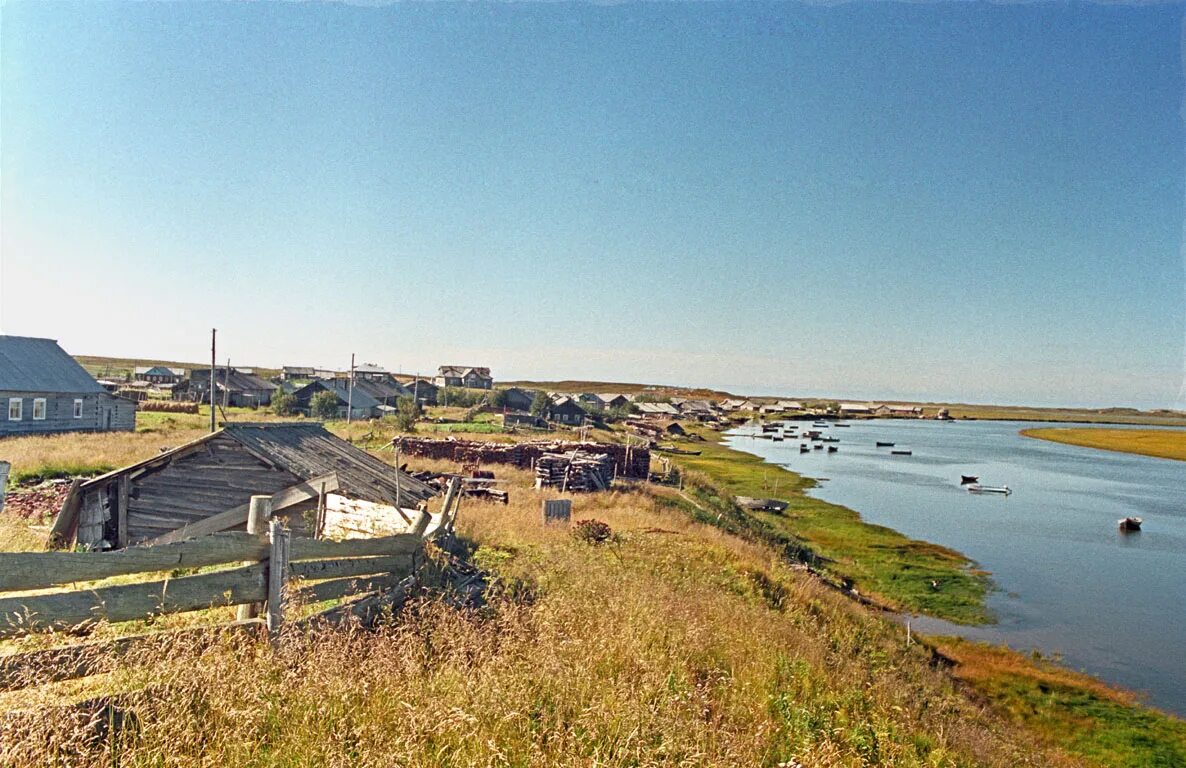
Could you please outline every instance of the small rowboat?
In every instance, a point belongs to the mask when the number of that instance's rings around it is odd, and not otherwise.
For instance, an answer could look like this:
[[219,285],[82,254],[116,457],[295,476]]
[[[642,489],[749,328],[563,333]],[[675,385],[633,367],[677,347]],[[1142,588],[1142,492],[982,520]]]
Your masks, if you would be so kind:
[[799,449],[800,454],[804,453],[808,453],[810,451],[809,447],[805,444],[800,444]]
[[979,482],[978,476],[961,475],[961,485],[965,485],[974,484]]
[[779,435],[775,435],[771,438],[773,442],[780,442],[785,441],[783,437]]
[[1126,517],[1118,520],[1118,526],[1121,531],[1138,531],[1141,529],[1142,519],[1138,517]]
[[906,449],[898,449],[894,450],[890,450],[892,455],[905,455],[907,456],[912,455],[912,450]]
[[838,451],[838,446],[830,445],[827,448],[828,453],[834,453]]
[[658,445],[654,447],[657,452],[671,454],[680,455],[697,456],[701,455],[701,451],[696,451],[683,449],[673,446],[668,446]]
[[972,484],[967,486],[968,491],[972,493],[982,494],[991,493],[993,494],[1008,495],[1012,493],[1011,489],[1007,486],[994,487],[992,486],[985,486],[977,484]]
[[812,445],[813,450],[821,450],[823,447],[822,443],[816,443]]
[[878,441],[875,443],[876,447],[892,447],[896,444],[894,442]]
[[738,506],[744,509],[754,511],[764,511],[780,513],[787,509],[788,503],[781,500],[757,498],[742,496],[737,496],[734,501]]

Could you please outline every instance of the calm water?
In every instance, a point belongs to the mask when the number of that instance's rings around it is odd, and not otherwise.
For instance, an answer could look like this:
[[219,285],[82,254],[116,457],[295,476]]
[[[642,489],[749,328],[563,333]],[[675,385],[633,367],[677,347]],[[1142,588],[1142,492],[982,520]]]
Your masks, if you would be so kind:
[[[914,626],[924,632],[953,633],[1030,650],[1062,654],[1065,664],[1146,694],[1150,704],[1186,716],[1186,463],[1061,445],[1019,436],[1019,429],[1044,425],[1031,423],[904,421],[851,422],[851,428],[829,428],[826,433],[840,438],[839,453],[799,453],[797,439],[778,443],[751,437],[753,429],[741,428],[727,437],[730,445],[823,482],[811,494],[859,511],[867,521],[886,525],[910,536],[956,548],[991,572],[998,589],[988,600],[998,622],[990,627],[965,628],[929,619],[914,619]],[[1009,497],[971,494],[959,486],[960,474],[978,475],[984,485],[1007,485],[1015,492]],[[1124,535],[1117,528],[1117,519],[1127,516],[1143,517],[1143,531]],[[912,456],[894,456],[873,444],[880,439],[914,451]],[[810,422],[791,422],[791,428],[811,429]]]

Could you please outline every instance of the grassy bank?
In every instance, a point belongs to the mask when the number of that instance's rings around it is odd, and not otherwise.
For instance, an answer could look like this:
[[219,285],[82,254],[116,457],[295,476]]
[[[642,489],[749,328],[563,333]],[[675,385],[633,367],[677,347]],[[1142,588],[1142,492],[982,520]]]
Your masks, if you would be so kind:
[[1023,436],[1072,445],[1186,461],[1186,430],[1156,430],[1089,428],[1040,428],[1022,430]]
[[774,497],[790,502],[784,514],[748,513],[760,527],[759,532],[787,547],[806,547],[826,559],[823,569],[851,581],[862,594],[873,596],[888,606],[927,614],[962,623],[981,623],[989,619],[983,601],[990,587],[989,578],[964,556],[948,548],[909,538],[889,528],[865,523],[855,511],[808,496],[803,492],[814,485],[814,481],[775,465],[767,464],[760,458],[719,444],[720,433],[704,433],[709,440],[695,445],[702,455],[672,457],[682,469],[698,474],[708,482],[693,482],[689,489],[709,504],[727,504],[732,496]]
[[1027,658],[1007,649],[950,638],[938,638],[934,642],[941,653],[956,663],[951,672],[1013,721],[1094,765],[1112,768],[1175,768],[1186,764],[1186,723],[1140,705],[1131,694],[1113,689],[1088,676],[1076,673],[1042,658]]

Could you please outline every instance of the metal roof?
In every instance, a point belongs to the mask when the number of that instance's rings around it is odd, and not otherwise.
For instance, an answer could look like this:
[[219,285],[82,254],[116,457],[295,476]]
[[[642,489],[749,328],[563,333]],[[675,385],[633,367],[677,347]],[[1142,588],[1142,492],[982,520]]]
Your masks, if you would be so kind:
[[39,338],[0,335],[0,391],[9,391],[43,393],[92,393],[105,391],[85,369],[59,346],[55,340]]

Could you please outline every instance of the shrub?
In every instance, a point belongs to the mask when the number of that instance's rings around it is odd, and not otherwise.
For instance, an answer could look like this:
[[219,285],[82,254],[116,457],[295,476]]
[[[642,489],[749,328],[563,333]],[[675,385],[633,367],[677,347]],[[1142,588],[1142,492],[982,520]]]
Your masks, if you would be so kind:
[[589,544],[598,544],[610,541],[613,537],[613,532],[609,525],[599,520],[594,519],[578,520],[572,530],[572,535],[579,540]]
[[541,391],[536,393],[530,408],[531,414],[537,416],[543,416],[551,403],[551,401],[546,392]]
[[281,416],[289,416],[294,415],[297,403],[297,400],[294,394],[281,392],[272,397],[271,408],[275,414]]
[[398,399],[397,404],[397,411],[395,415],[396,426],[400,431],[409,432],[415,431],[416,424],[422,416],[422,411],[418,403],[417,404],[411,396],[406,396]]
[[310,413],[313,417],[325,420],[337,418],[339,409],[338,403],[339,399],[335,393],[327,391],[315,393],[310,400]]

